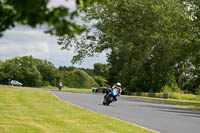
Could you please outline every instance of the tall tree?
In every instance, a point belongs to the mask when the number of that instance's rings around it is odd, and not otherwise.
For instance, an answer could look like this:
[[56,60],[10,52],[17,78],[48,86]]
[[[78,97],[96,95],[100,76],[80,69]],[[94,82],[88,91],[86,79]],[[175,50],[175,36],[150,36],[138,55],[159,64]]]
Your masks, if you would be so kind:
[[3,65],[2,71],[5,73],[5,78],[8,79],[10,78],[11,79],[17,80],[23,83],[23,85],[28,86],[41,86],[42,78],[40,73],[37,68],[37,66],[34,59],[33,60],[32,56],[26,56],[22,57],[17,57],[13,59],[8,60],[7,59]]
[[[3,70],[3,64],[5,63],[0,60],[0,80],[5,80],[5,74]],[[7,80],[7,79],[6,78],[6,80]]]
[[108,79],[109,73],[109,66],[106,64],[99,63],[95,63],[94,66],[94,73],[96,76],[100,76],[106,79]]
[[37,67],[37,68],[40,73],[42,77],[42,81],[43,81],[42,85],[48,85],[57,86],[57,81],[58,83],[57,78],[57,71],[54,65],[50,62],[46,60],[42,60],[36,59],[35,60]]
[[86,22],[93,21],[93,28],[97,29],[92,29],[93,33],[87,32],[79,39],[80,37],[71,40],[70,36],[66,36],[59,39],[57,42],[65,48],[74,47],[78,55],[74,57],[73,62],[83,59],[83,57],[92,56],[96,53],[101,52],[104,50],[109,49],[112,51],[108,59],[114,79],[122,82],[124,86],[133,91],[160,91],[163,85],[176,86],[176,81],[170,79],[175,75],[175,70],[174,68],[176,65],[187,61],[190,57],[194,47],[193,40],[194,40],[193,21],[191,18],[191,12],[189,9],[188,4],[180,0],[153,0],[149,1],[145,0],[106,0],[104,4],[96,4],[86,10],[86,16],[83,18]]

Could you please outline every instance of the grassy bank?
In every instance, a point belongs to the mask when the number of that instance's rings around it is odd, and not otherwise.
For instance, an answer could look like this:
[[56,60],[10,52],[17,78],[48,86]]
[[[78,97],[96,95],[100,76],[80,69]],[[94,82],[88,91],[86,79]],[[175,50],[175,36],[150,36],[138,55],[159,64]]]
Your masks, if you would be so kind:
[[[48,86],[44,86],[39,88],[33,87],[15,87],[4,85],[0,85],[0,88],[19,88],[26,89],[39,90],[37,89],[41,90],[45,89],[43,90],[51,90],[58,91],[58,88],[56,87]],[[67,92],[73,92],[82,93],[86,93],[91,94],[92,93],[92,89],[87,89],[81,88],[83,89],[75,88],[62,87],[62,90],[60,91]]]
[[173,105],[187,108],[198,110],[200,110],[200,101],[185,100],[175,99],[170,99],[154,98],[147,97],[133,96],[126,96],[124,97],[129,97],[138,98],[146,100],[155,102],[160,103]]
[[188,94],[173,93],[172,93],[170,93],[169,96],[169,98],[174,99],[181,100],[194,101],[199,101],[200,103],[200,95]]
[[40,91],[36,90],[32,90],[16,89],[16,87],[4,87],[0,86],[0,130],[1,133],[25,133],[29,132],[34,133],[95,133],[127,133],[147,133],[151,132],[128,123],[113,119],[113,118],[102,115],[97,113],[91,112],[85,110],[64,102],[58,99],[54,96],[47,92]]
[[[92,89],[83,89],[73,88],[63,87],[61,91],[67,92],[71,92],[84,93],[90,93],[88,94],[92,93]],[[41,89],[47,89],[54,90],[58,90],[58,88],[56,87],[46,86],[48,87],[41,87]]]

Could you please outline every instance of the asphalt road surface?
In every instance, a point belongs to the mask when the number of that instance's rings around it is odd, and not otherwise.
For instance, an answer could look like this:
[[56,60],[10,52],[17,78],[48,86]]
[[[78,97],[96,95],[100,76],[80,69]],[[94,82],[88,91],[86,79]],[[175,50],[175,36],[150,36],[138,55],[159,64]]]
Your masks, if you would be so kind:
[[53,91],[49,91],[61,99],[65,101],[89,110],[110,116],[129,122],[135,124],[163,133],[200,133],[200,111],[196,111],[188,109],[182,108],[177,107],[169,105],[155,103],[133,98],[129,98],[119,97],[117,102],[111,103],[110,106],[103,106],[102,103],[103,99],[103,95],[87,94],[75,93],[65,92]]

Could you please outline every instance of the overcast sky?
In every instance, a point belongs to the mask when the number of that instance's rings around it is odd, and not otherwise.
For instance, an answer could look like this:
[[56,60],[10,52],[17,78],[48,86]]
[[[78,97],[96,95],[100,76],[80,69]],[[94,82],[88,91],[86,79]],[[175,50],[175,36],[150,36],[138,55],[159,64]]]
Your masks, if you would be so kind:
[[[61,48],[57,43],[57,41],[58,37],[49,35],[50,34],[45,34],[42,28],[33,29],[27,26],[23,26],[19,25],[18,26],[12,29],[5,32],[4,31],[4,36],[0,38],[0,59],[4,61],[11,58],[24,56],[31,55],[35,58],[43,59],[44,60],[45,59],[52,62],[56,67],[63,66],[71,66],[71,60],[74,54],[73,51],[71,51],[61,50]],[[93,64],[98,62],[102,63],[106,63],[106,54],[104,53],[97,57],[89,58],[85,59],[83,63],[80,65],[74,65],[77,67],[93,68]],[[68,0],[70,1],[66,4],[64,0],[53,0],[50,4],[49,6],[55,6],[64,5],[68,7],[73,10],[75,7],[73,0]]]

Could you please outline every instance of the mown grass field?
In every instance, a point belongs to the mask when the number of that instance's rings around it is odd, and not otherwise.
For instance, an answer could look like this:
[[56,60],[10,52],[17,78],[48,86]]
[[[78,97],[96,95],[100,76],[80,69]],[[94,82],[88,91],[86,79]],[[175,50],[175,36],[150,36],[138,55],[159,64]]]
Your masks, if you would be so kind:
[[48,92],[41,91],[37,90],[33,90],[15,89],[18,87],[10,87],[0,86],[0,133],[149,133],[151,132],[128,123],[114,119],[110,117],[100,114],[88,111],[74,106],[63,101],[58,99],[54,96]]

